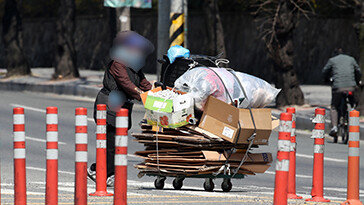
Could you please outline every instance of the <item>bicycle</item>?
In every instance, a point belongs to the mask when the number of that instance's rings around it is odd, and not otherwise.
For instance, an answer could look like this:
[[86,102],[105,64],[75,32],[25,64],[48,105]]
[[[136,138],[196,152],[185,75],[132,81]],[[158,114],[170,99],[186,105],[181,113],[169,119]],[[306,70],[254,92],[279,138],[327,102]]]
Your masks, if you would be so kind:
[[344,144],[348,144],[348,136],[349,116],[349,112],[354,109],[355,109],[357,105],[355,101],[354,95],[352,91],[346,91],[342,93],[342,96],[338,111],[338,130],[337,134],[334,138],[334,143],[338,143],[338,138],[341,137]]

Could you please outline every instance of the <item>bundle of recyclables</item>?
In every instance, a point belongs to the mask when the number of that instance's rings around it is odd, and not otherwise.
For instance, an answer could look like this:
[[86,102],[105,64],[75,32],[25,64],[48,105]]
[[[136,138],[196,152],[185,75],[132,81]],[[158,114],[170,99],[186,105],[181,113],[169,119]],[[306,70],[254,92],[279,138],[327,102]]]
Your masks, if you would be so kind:
[[266,106],[275,99],[280,90],[273,87],[270,84],[263,80],[254,76],[224,68],[197,67],[188,71],[175,81],[175,88],[182,91],[189,92],[194,99],[195,107],[200,110],[204,110],[203,109],[208,97],[211,95],[227,103],[231,103],[231,100],[238,101],[237,106],[240,108],[261,108]]
[[[258,173],[263,173],[269,168],[272,161],[271,153],[259,153],[255,150],[264,145],[268,145],[269,138],[272,130],[278,126],[278,121],[272,117],[270,108],[263,108],[274,100],[279,91],[263,80],[250,75],[223,68],[197,67],[188,70],[176,80],[174,88],[166,88],[158,87],[142,94],[141,97],[146,110],[145,120],[141,125],[141,132],[132,134],[136,141],[144,145],[146,150],[136,151],[136,155],[145,160],[141,163],[134,166],[140,171],[139,176],[157,176],[155,183],[156,188],[163,188],[165,177],[176,177],[173,186],[177,189],[181,189],[183,178],[192,177],[207,178],[204,186],[205,190],[211,191],[212,178],[225,178],[221,188],[225,191],[229,191],[232,187],[230,178],[242,178],[247,175],[254,175]],[[201,117],[196,116],[194,111],[203,112]]]

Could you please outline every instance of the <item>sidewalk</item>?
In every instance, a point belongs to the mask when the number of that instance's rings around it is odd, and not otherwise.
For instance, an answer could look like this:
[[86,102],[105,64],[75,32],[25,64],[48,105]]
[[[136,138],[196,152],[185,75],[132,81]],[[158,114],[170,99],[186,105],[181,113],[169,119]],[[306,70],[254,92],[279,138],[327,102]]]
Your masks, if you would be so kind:
[[[63,80],[52,80],[52,74],[54,73],[54,69],[50,68],[32,68],[32,76],[24,77],[17,77],[5,79],[4,80],[3,75],[6,71],[5,69],[0,69],[0,90],[17,91],[28,91],[49,93],[80,96],[86,97],[95,98],[99,90],[101,89],[104,72],[100,71],[84,70],[80,70],[81,77],[79,79]],[[146,76],[148,80],[157,80],[156,75],[147,75]]]
[[[84,97],[95,98],[99,90],[101,89],[104,72],[102,71],[80,70],[81,79],[61,80],[56,81],[52,80],[51,76],[54,72],[54,69],[50,68],[32,68],[32,76],[26,77],[20,77],[5,79],[3,77],[6,72],[6,69],[0,69],[0,90],[15,91],[28,91],[59,94],[80,96]],[[296,107],[297,129],[312,130],[313,126],[310,118],[313,116],[315,108],[320,107],[325,108],[327,117],[326,126],[327,130],[329,129],[330,117],[330,112],[331,90],[330,86],[316,85],[301,85],[301,87],[305,97],[305,101],[306,105],[302,106]],[[150,81],[157,80],[157,76],[154,74],[146,74],[146,78]],[[278,116],[283,110],[273,109],[272,111],[273,115]],[[364,134],[364,122],[360,122],[360,129]]]

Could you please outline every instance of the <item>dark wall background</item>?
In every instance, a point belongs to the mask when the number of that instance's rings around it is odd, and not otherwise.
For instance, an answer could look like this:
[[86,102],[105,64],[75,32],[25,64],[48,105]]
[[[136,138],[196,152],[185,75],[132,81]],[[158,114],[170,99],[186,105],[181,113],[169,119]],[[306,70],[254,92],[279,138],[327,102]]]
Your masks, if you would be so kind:
[[[334,19],[312,18],[310,21],[303,19],[295,31],[295,65],[300,81],[305,84],[321,84],[321,69],[331,55],[334,48],[341,46],[347,53],[357,58],[359,57],[359,46],[355,31],[352,26],[352,20],[348,19]],[[256,23],[250,15],[239,13],[221,13],[224,30],[227,55],[231,63],[230,66],[236,70],[252,74],[272,82],[274,78],[270,62],[266,55],[263,42],[260,40],[258,31],[256,29]],[[78,17],[75,36],[78,62],[79,66],[86,69],[102,69],[103,63],[108,54],[108,50],[110,46],[110,38],[108,22],[105,17]],[[25,51],[32,67],[51,67],[52,65],[55,32],[54,19],[49,18],[47,19],[24,19],[23,24],[24,34]],[[205,45],[209,43],[206,37],[206,31],[204,21],[202,14],[194,13],[190,13],[188,27],[189,48],[193,54],[203,54],[205,49]],[[132,29],[147,37],[157,46],[157,14],[154,12],[137,12],[132,12]],[[156,53],[148,59],[148,66],[144,69],[148,73],[155,73],[156,67]],[[0,46],[0,67],[4,67],[4,49],[1,41]]]

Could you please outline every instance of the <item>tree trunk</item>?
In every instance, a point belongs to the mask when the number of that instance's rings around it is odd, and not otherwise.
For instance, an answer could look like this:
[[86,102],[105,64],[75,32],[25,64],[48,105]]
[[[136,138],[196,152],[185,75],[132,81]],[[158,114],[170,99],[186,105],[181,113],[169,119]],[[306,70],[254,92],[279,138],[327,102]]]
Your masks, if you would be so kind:
[[226,51],[224,39],[224,33],[221,20],[217,3],[217,0],[204,0],[204,9],[207,34],[207,38],[209,43],[207,44],[206,53],[209,55],[217,55],[221,53],[222,53],[222,57],[226,57]]
[[27,60],[24,53],[23,46],[22,25],[22,21],[20,11],[21,5],[21,1],[17,0],[5,0],[5,10],[2,21],[3,27],[3,32],[2,34],[5,51],[5,63],[7,70],[7,77],[11,76],[22,75],[29,75],[31,71]]
[[300,84],[295,71],[294,66],[294,57],[293,36],[293,32],[295,28],[297,18],[296,20],[295,14],[292,14],[289,1],[281,1],[281,8],[276,20],[276,25],[274,31],[276,34],[276,39],[275,43],[270,47],[267,43],[270,56],[274,62],[274,69],[276,72],[276,87],[282,89],[278,95],[276,101],[277,107],[281,107],[289,105],[300,105],[304,104],[304,96],[302,91],[299,85]]
[[77,66],[77,62],[76,53],[74,42],[75,24],[75,0],[60,0],[60,5],[58,9],[58,18],[56,23],[57,31],[56,47],[55,60],[55,72],[54,77],[55,79],[74,78],[78,78],[79,74]]

